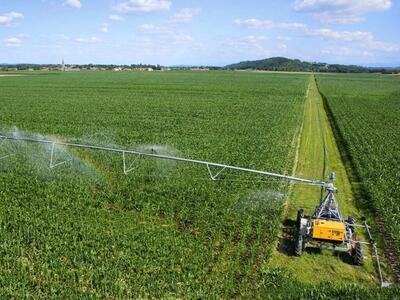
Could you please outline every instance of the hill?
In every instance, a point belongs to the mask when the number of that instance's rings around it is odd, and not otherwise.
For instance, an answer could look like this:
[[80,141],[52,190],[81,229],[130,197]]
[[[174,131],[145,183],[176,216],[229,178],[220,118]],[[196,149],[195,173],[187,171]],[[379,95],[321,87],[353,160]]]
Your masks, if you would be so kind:
[[371,68],[353,65],[330,64],[324,63],[314,62],[310,62],[302,61],[298,59],[291,59],[283,57],[272,57],[272,58],[250,61],[245,61],[234,64],[228,65],[224,68],[231,69],[237,69],[241,70],[246,69],[262,70],[279,71],[316,72],[332,72],[347,73],[376,72],[385,72],[389,71],[385,68]]

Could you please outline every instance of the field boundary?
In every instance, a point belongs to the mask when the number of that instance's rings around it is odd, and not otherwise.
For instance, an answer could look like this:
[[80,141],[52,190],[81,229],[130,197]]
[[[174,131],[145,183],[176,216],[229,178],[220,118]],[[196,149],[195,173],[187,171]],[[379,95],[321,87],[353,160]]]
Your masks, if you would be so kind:
[[[348,144],[339,128],[335,117],[329,104],[328,99],[320,90],[317,78],[315,78],[318,91],[322,98],[324,107],[338,147],[340,155],[344,165],[347,175],[350,180],[351,187],[355,197],[355,205],[362,213],[366,213],[371,217],[372,215],[373,225],[372,230],[379,244],[381,244],[381,249],[395,276],[396,282],[400,282],[400,256],[397,250],[393,245],[392,240],[387,234],[384,228],[384,221],[380,219],[376,212],[376,208],[371,195],[365,186],[362,181],[362,177],[359,172],[355,161],[348,150]],[[364,199],[361,201],[357,201],[358,198]]]
[[[304,119],[305,115],[306,105],[305,105],[308,98],[309,92],[309,83],[305,94],[303,111],[301,117],[301,124],[294,137],[292,143],[293,144],[296,142],[295,154],[293,162],[293,166],[291,172],[291,176],[295,176],[298,167],[300,151],[301,141],[303,133],[304,127]],[[286,195],[285,200],[285,204],[283,214],[282,216],[283,220],[287,218],[290,199],[291,194],[293,191],[293,187],[295,183],[291,182],[289,182],[287,188],[288,188],[288,192]],[[281,232],[283,228],[281,224]]]

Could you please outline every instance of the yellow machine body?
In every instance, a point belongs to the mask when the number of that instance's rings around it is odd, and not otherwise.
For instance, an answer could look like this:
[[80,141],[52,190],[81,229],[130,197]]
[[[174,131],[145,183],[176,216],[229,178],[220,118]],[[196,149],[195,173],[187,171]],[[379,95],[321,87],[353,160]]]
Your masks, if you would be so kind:
[[333,241],[344,241],[346,232],[345,224],[342,222],[325,220],[319,219],[315,219],[317,220],[313,220],[312,233],[312,237],[315,239],[319,239]]

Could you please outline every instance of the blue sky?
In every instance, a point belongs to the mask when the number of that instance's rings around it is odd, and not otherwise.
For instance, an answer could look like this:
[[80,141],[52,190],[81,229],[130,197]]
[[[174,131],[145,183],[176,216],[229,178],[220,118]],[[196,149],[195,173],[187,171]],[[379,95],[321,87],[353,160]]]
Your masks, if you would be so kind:
[[124,64],[147,63],[167,65],[185,64],[190,65],[223,65],[244,60],[260,59],[275,56],[283,56],[310,61],[369,65],[373,64],[400,65],[400,2],[393,0],[282,0],[278,1],[256,0],[184,0],[2,0],[0,4],[0,63],[58,63],[64,58],[67,63],[107,63]]

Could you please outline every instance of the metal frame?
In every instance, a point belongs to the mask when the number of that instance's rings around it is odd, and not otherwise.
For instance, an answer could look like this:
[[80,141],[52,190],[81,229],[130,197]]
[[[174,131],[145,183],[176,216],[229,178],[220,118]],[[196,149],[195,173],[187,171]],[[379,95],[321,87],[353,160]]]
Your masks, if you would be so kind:
[[[4,135],[0,135],[0,139],[24,142],[28,142],[46,144],[51,144],[52,146],[50,167],[54,168],[70,161],[69,159],[61,163],[53,164],[55,146],[61,146],[79,148],[120,153],[122,154],[123,164],[123,170],[125,175],[137,168],[136,165],[141,157],[171,160],[196,164],[205,165],[212,180],[216,180],[225,169],[256,174],[271,176],[290,181],[322,187],[334,191],[337,189],[330,183],[318,180],[305,179],[292,176],[284,175],[272,172],[241,167],[201,160],[191,159],[173,156],[140,152],[140,151],[125,149],[99,146],[64,142],[30,138],[25,137],[19,138]],[[126,163],[126,156],[128,153],[137,157],[134,162],[128,167]],[[215,167],[221,170],[214,174],[209,167]]]
[[216,178],[228,167],[226,166],[225,166],[218,171],[217,173],[213,174],[210,168],[210,166],[211,165],[207,164],[207,168],[211,179],[212,180],[214,181],[218,179]]
[[329,190],[328,194],[327,195],[320,205],[316,209],[315,214],[315,218],[320,219],[332,219],[343,222],[344,220],[341,214],[335,197],[333,191]]
[[382,272],[381,267],[380,261],[376,244],[373,238],[369,229],[371,227],[367,224],[366,220],[363,220],[363,225],[360,226],[364,227],[370,240],[368,244],[370,244],[372,247],[376,261],[377,269],[378,267],[378,272],[381,283],[381,287],[388,287],[392,284],[390,282],[386,281],[384,281]]
[[141,154],[137,154],[136,157],[132,163],[127,167],[126,160],[126,152],[122,152],[123,162],[123,171],[125,175],[126,175],[130,174],[128,173],[138,168],[138,161],[141,157]]
[[351,254],[353,248],[352,247],[353,244],[358,243],[370,246],[373,253],[371,255],[375,260],[380,282],[382,287],[388,287],[392,284],[389,282],[384,280],[379,256],[377,247],[375,242],[370,231],[370,227],[364,219],[362,224],[350,224],[345,222],[347,229],[349,224],[354,227],[360,227],[364,228],[368,236],[369,241],[364,241],[354,240],[352,234],[351,230],[346,230],[346,236],[345,241],[337,246],[328,242],[318,241],[311,238],[304,243],[304,248],[309,248],[313,246],[318,248],[322,250],[327,250],[347,253]]
[[[344,252],[350,252],[354,243],[357,242],[371,245],[374,251],[379,275],[382,287],[386,287],[391,284],[385,281],[384,282],[377,249],[365,219],[362,225],[352,224],[345,222],[340,212],[334,193],[336,190],[332,182],[305,179],[266,171],[234,166],[206,161],[165,155],[145,153],[139,151],[74,143],[61,142],[42,139],[26,138],[28,137],[18,138],[4,135],[0,135],[0,146],[7,140],[28,142],[44,144],[51,144],[50,167],[52,169],[72,161],[73,157],[68,152],[63,149],[64,153],[68,155],[68,159],[60,162],[56,163],[55,159],[56,151],[56,146],[80,148],[118,153],[122,153],[123,167],[124,174],[127,175],[138,167],[139,160],[143,157],[170,160],[202,165],[206,166],[211,180],[215,181],[221,174],[226,169],[237,171],[270,176],[290,181],[322,187],[328,191],[327,196],[316,209],[313,218],[322,219],[331,219],[343,222],[346,226],[346,230],[345,241],[340,245],[346,245],[346,247],[342,247],[334,245],[326,246],[326,243],[309,239],[305,244],[306,248],[313,240],[320,249],[326,249]],[[364,227],[369,237],[370,242],[358,241],[353,241],[353,234],[349,225],[356,227]],[[301,231],[307,231],[300,234],[307,236],[311,227],[310,220],[303,218],[305,223]],[[127,155],[135,156],[133,162],[127,165]],[[218,168],[219,172],[213,173],[210,167]],[[15,154],[11,154],[0,158],[0,160],[9,157]],[[335,178],[333,173],[330,180]]]
[[50,162],[50,166],[49,164],[50,169],[52,169],[69,162],[73,160],[73,158],[71,154],[64,150],[62,152],[66,154],[68,157],[69,158],[65,160],[57,163],[56,160],[56,143],[54,142],[53,141],[51,149]]
[[[303,248],[315,248],[347,253],[352,254],[353,247],[356,242],[365,245],[369,245],[373,253],[372,255],[375,259],[377,270],[381,284],[381,287],[387,287],[391,285],[390,283],[384,280],[383,276],[377,247],[370,231],[370,227],[364,217],[362,220],[362,224],[355,224],[345,221],[339,209],[333,190],[328,190],[328,193],[325,198],[315,210],[313,217],[303,218],[302,217],[299,232],[305,239]],[[311,237],[312,220],[319,219],[331,220],[344,223],[346,230],[344,240],[336,244],[328,241],[318,240]],[[370,241],[361,241],[353,239],[353,230],[350,228],[355,228],[357,227],[364,228],[369,240]]]

